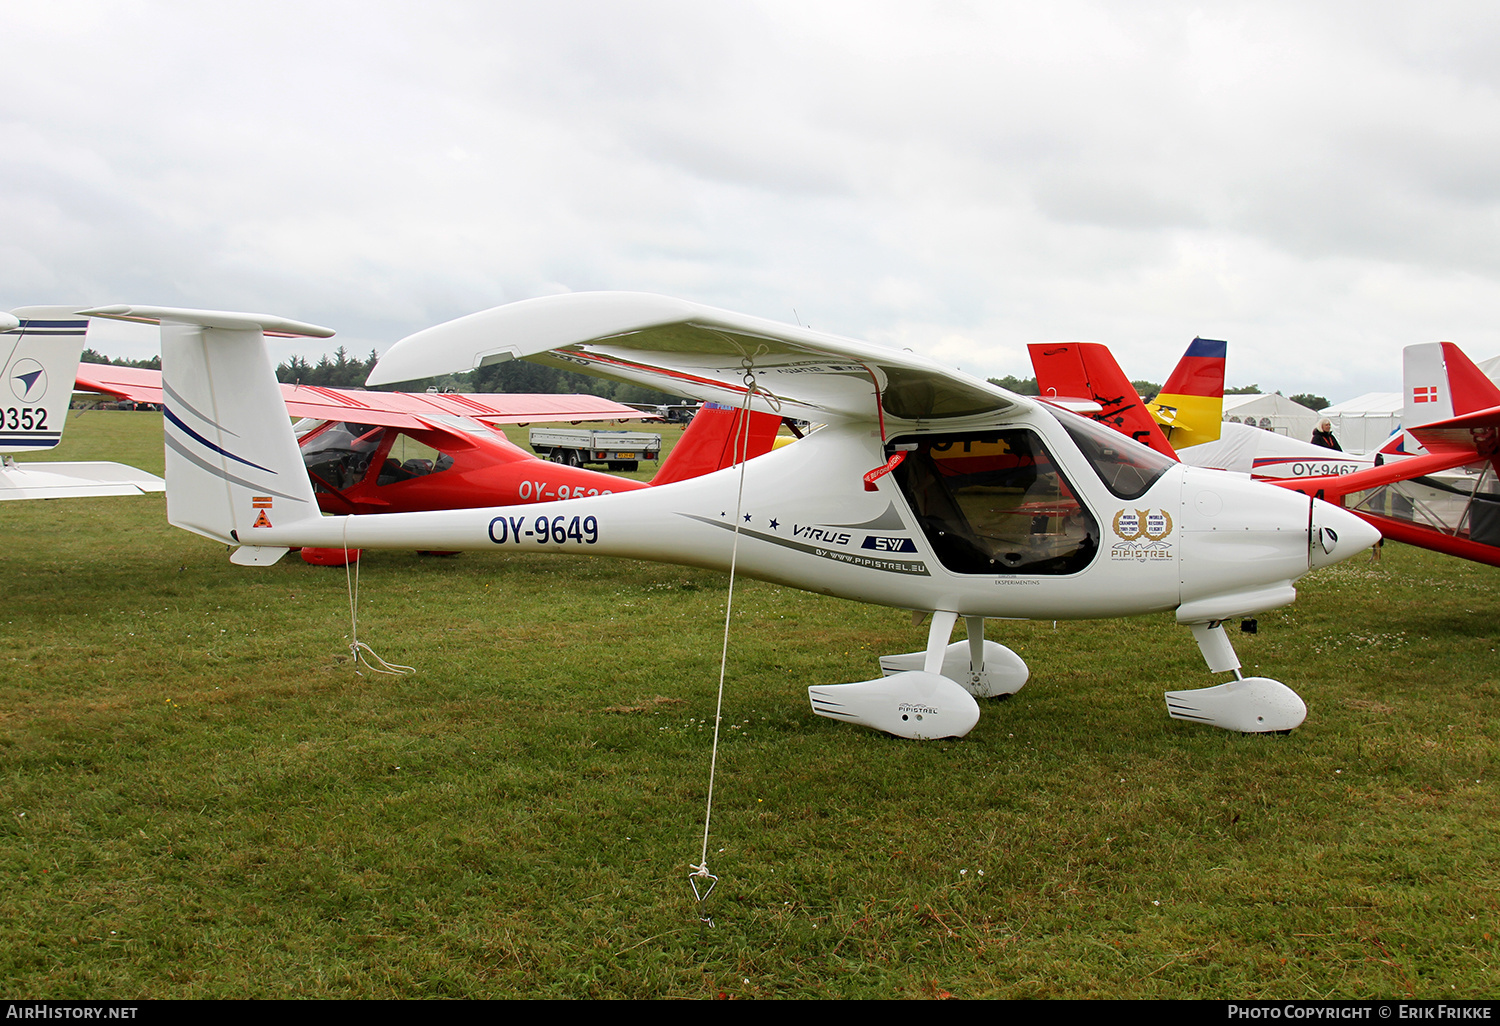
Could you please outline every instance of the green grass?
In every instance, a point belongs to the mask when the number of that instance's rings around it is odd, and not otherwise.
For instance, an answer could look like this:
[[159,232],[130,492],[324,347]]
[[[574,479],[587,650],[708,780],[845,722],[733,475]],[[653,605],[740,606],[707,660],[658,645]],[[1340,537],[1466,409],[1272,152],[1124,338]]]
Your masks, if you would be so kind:
[[[1389,544],[1382,564],[1347,563],[1303,580],[1298,604],[1260,617],[1260,634],[1234,636],[1246,668],[1287,681],[1308,701],[1309,721],[1288,737],[1241,736],[1169,720],[1161,692],[1212,684],[1188,632],[1164,616],[1114,622],[993,624],[990,633],[1029,660],[1033,681],[1012,701],[985,704],[979,726],[962,742],[910,743],[812,716],[804,687],[874,677],[877,655],[920,648],[926,633],[904,613],[739,581],[710,853],[713,929],[700,928],[686,875],[699,856],[725,584],[723,575],[663,565],[557,556],[368,554],[361,573],[360,638],[416,676],[356,675],[349,661],[345,574],[287,559],[271,569],[234,568],[221,547],[166,526],[161,497],[0,504],[0,573],[8,594],[0,631],[0,979],[11,997],[937,997],[1493,997],[1500,944],[1500,794],[1491,775],[1500,741],[1496,571]],[[71,418],[59,459],[117,458],[160,473],[160,417],[98,411]]]

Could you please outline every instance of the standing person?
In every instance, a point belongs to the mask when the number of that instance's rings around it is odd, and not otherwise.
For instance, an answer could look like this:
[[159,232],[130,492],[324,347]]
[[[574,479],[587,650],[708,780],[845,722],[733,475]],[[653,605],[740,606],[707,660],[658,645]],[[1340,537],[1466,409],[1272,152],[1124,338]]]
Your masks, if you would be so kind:
[[1311,439],[1311,444],[1337,451],[1343,451],[1332,431],[1331,422],[1327,419],[1323,419],[1320,423],[1318,429],[1313,432]]

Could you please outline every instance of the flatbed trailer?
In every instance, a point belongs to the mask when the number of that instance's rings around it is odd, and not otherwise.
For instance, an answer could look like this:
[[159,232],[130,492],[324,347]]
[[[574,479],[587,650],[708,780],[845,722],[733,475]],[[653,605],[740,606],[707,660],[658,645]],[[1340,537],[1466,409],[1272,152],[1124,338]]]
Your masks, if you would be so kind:
[[661,436],[653,433],[625,431],[599,431],[587,429],[531,428],[529,432],[529,444],[537,455],[557,463],[575,466],[605,463],[610,470],[635,471],[642,460],[658,460],[661,448]]

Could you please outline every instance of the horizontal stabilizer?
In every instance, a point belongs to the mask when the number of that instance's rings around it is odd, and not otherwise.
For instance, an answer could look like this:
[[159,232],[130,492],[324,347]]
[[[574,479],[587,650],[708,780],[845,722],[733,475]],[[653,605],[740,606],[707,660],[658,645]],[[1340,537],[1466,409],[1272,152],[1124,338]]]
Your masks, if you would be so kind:
[[164,491],[164,479],[122,464],[110,462],[51,462],[25,463],[7,462],[0,470],[0,500],[47,499],[79,497],[135,495]]
[[264,314],[204,310],[180,308],[116,305],[76,311],[79,317],[98,317],[131,322],[157,324],[174,323],[192,325],[199,327],[238,331],[258,331],[280,337],[332,337],[335,333],[333,329]]

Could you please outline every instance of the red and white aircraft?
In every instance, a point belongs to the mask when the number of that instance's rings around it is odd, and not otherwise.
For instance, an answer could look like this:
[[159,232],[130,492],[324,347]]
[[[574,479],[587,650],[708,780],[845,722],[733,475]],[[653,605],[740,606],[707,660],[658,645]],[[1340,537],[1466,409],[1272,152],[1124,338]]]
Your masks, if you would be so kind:
[[[976,698],[1013,694],[1029,675],[1017,654],[983,637],[986,618],[1090,619],[1172,610],[1196,639],[1212,673],[1234,673],[1228,683],[1165,695],[1172,717],[1250,732],[1288,730],[1303,722],[1307,708],[1293,690],[1267,677],[1243,677],[1221,621],[1289,603],[1298,577],[1369,547],[1379,532],[1331,504],[1238,477],[1186,467],[1094,423],[915,355],[665,297],[626,293],[586,293],[528,300],[443,324],[396,343],[370,376],[373,383],[421,378],[515,357],[610,376],[743,409],[824,423],[806,438],[729,469],[629,493],[572,497],[548,505],[324,517],[309,482],[266,354],[263,331],[323,334],[327,330],[263,315],[126,306],[92,313],[160,321],[167,400],[168,515],[173,524],[236,547],[231,560],[248,566],[274,563],[292,546],[351,546],[609,555],[723,569],[796,588],[932,614],[925,651],[881,658],[882,676],[868,681],[808,687],[814,713],[918,739],[963,735],[978,721]],[[949,644],[958,618],[965,619],[969,640]]]
[[[296,427],[300,450],[321,509],[328,514],[366,514],[467,508],[549,501],[630,491],[649,486],[643,482],[541,459],[507,439],[500,425],[525,425],[532,422],[661,419],[597,396],[574,394],[521,394],[403,393],[330,388],[282,383],[279,390],[290,415],[307,418]],[[651,483],[665,484],[722,468],[770,450],[782,420],[777,416],[751,412],[747,423],[736,410],[708,405],[693,419]],[[160,371],[85,363],[78,366],[77,388],[130,400],[170,407]],[[301,554],[308,562],[342,565],[353,553],[307,546]]]
[[1377,454],[1382,464],[1350,474],[1321,476],[1278,482],[1305,494],[1340,503],[1380,530],[1384,537],[1493,566],[1500,566],[1500,409],[1500,390],[1456,345],[1445,341],[1408,346],[1404,351],[1404,394],[1403,425],[1422,451],[1414,456],[1397,452],[1400,437]]

